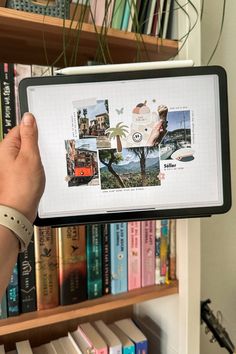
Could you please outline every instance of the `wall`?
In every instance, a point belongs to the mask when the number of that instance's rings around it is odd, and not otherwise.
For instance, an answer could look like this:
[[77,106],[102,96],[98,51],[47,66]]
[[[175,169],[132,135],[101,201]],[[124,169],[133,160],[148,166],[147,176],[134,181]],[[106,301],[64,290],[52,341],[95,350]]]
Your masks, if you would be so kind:
[[[211,298],[212,302],[211,307],[214,311],[220,310],[223,314],[224,320],[223,324],[229,333],[236,346],[236,216],[235,194],[236,188],[236,99],[236,46],[235,42],[236,32],[236,23],[235,18],[236,8],[236,4],[235,0],[226,0],[226,12],[223,33],[219,46],[215,55],[210,64],[222,65],[226,69],[228,76],[229,100],[230,126],[232,174],[233,206],[230,212],[224,215],[211,217],[212,218],[202,219],[201,226],[202,230],[201,243],[201,299]],[[223,0],[204,0],[204,10],[202,22],[202,64],[206,64],[216,41],[219,31],[223,4]],[[210,335],[206,336],[202,325],[201,334],[201,354],[222,354],[228,352],[215,344],[209,343]]]

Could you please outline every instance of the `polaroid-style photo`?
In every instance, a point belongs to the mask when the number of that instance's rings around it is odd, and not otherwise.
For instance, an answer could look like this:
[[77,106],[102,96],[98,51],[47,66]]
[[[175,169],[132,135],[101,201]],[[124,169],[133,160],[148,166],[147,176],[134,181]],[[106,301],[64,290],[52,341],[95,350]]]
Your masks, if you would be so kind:
[[107,136],[106,131],[110,126],[109,113],[109,108],[108,99],[103,99],[89,98],[84,100],[74,101],[73,106],[76,113],[79,135],[79,139],[93,138],[97,138],[97,148],[110,148],[110,141]]
[[96,145],[96,139],[91,139],[77,140],[72,139],[68,140],[65,140],[66,159],[67,171],[67,175],[65,179],[68,184],[68,187],[81,186],[88,185],[93,186],[99,184],[98,171],[98,163]]
[[194,158],[194,151],[191,145],[191,114],[190,110],[178,110],[174,111],[170,111],[168,114],[168,129],[167,133],[163,139],[160,148],[160,159],[163,160],[171,159],[178,160],[183,162],[192,161]]

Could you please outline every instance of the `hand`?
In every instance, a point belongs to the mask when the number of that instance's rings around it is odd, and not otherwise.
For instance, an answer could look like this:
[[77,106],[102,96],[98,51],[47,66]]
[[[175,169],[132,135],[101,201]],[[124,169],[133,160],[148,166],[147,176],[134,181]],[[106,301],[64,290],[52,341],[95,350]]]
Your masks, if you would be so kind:
[[155,123],[151,132],[148,140],[146,145],[149,146],[157,146],[161,141],[166,132],[167,131],[163,129],[163,122],[161,119],[159,122]]
[[24,215],[33,223],[37,213],[38,204],[43,193],[45,185],[45,176],[43,167],[41,161],[38,145],[38,132],[35,118],[29,113],[25,113],[20,124],[9,131],[9,132],[0,144],[0,167],[0,204],[8,206],[16,209]]

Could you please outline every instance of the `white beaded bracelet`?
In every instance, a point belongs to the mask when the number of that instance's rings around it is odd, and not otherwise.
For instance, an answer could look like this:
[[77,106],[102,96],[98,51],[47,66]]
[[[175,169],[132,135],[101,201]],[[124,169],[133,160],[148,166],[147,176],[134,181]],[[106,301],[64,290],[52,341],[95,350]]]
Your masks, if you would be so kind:
[[18,239],[20,243],[20,252],[22,252],[26,250],[30,241],[32,237],[33,231],[33,226],[29,220],[22,214],[20,212],[13,208],[2,205],[0,205],[0,225],[2,225],[6,227],[12,231],[16,236]]

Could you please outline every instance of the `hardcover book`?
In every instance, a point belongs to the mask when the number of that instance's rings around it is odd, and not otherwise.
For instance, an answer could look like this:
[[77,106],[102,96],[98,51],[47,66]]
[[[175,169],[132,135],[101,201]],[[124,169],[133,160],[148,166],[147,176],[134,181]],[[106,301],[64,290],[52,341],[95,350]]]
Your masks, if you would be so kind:
[[176,220],[171,218],[169,228],[170,226],[169,241],[169,276],[170,280],[175,280],[176,278]]
[[13,269],[7,289],[7,305],[8,317],[10,317],[18,315],[20,311],[19,310],[19,291],[18,272],[18,264],[16,263]]
[[34,229],[35,251],[35,263],[37,298],[37,309],[41,310],[55,307],[59,305],[59,298],[58,275],[58,247],[56,238],[53,230],[50,226],[40,227],[35,226]]
[[127,335],[132,341],[135,345],[135,353],[138,354],[148,354],[148,341],[147,339],[140,329],[139,329],[131,318],[128,318],[113,322]]
[[132,222],[128,222],[128,290],[132,290],[141,287],[141,222],[139,221],[134,221]]
[[111,261],[111,293],[114,294],[125,292],[128,290],[128,276],[127,253],[127,223],[112,223],[110,226],[110,241],[111,247],[110,245]]
[[91,225],[87,225],[86,230],[86,238],[87,244],[86,242],[87,262],[87,293],[88,299],[96,298],[102,296],[102,253],[101,240],[102,242],[101,233],[101,225],[97,224],[93,224]]
[[86,283],[86,241],[85,226],[83,225],[76,226],[60,227],[56,229],[56,233],[58,238],[59,258],[59,279],[60,301],[60,305],[66,305],[76,303],[83,301],[87,298]]
[[160,250],[160,268],[161,276],[165,277],[166,280],[168,280],[168,270],[169,264],[168,264],[169,236],[169,220],[165,219],[164,219],[162,220],[161,221],[161,231]]
[[36,291],[35,268],[35,261],[34,240],[33,236],[27,248],[28,249],[18,255],[18,263],[19,285],[19,292],[20,312],[23,313],[31,312],[36,310]]
[[1,94],[2,118],[2,128],[3,136],[5,136],[9,131],[11,129],[16,125],[15,102],[14,85],[14,64],[10,63],[0,63],[0,86],[1,86],[0,90]]
[[113,323],[108,325],[111,330],[115,333],[120,340],[122,344],[122,354],[135,354],[135,346],[133,342],[130,339],[118,326]]
[[156,220],[155,235],[155,284],[159,285],[160,284],[164,284],[165,282],[165,277],[161,275],[160,255],[160,251],[161,235],[161,220]]
[[87,322],[83,323],[78,326],[77,330],[83,338],[87,341],[88,345],[92,348],[91,353],[98,354],[109,354],[106,342],[104,340],[98,332],[92,325],[91,323]]
[[142,261],[141,260],[142,267],[142,287],[153,285],[155,284],[155,220],[147,220],[141,222],[141,251],[142,257],[141,255]]
[[101,225],[102,239],[102,275],[103,279],[102,283],[103,289],[103,295],[108,295],[111,291],[111,279],[110,258],[110,225],[106,223]]
[[107,344],[109,350],[109,354],[122,354],[122,345],[120,340],[116,335],[102,320],[99,320],[94,322],[94,326],[103,338]]

